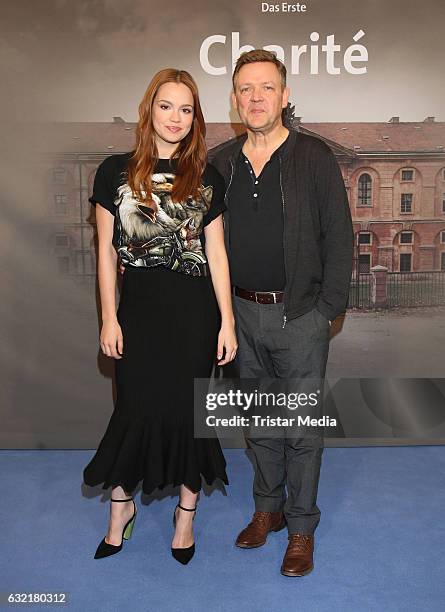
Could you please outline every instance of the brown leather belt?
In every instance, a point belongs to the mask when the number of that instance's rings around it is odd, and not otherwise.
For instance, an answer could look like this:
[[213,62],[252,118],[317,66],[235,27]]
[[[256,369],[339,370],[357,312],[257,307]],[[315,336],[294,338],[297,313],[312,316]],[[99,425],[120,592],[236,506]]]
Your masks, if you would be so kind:
[[270,304],[279,303],[283,302],[284,292],[280,291],[270,292],[264,292],[248,291],[236,286],[234,288],[234,294],[239,297],[262,304]]

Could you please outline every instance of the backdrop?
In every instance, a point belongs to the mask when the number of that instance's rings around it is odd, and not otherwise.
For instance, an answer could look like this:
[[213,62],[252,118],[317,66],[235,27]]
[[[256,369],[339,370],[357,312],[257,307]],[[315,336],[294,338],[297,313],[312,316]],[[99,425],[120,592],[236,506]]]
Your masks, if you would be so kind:
[[[254,46],[274,49],[287,66],[292,107],[289,120],[293,128],[315,134],[331,146],[341,165],[353,215],[356,246],[348,312],[334,324],[328,370],[328,401],[340,424],[326,444],[374,444],[439,443],[445,440],[444,412],[445,137],[443,49],[444,3],[439,0],[409,1],[347,0],[273,4],[243,0],[231,4],[218,0],[211,3],[148,0],[38,1],[19,0],[3,5],[0,36],[2,160],[2,298],[0,302],[1,342],[1,448],[96,448],[113,408],[113,363],[100,355],[94,215],[88,202],[96,167],[105,156],[132,149],[137,107],[154,72],[168,66],[189,70],[198,82],[208,128],[208,146],[215,146],[243,130],[230,104],[231,70],[240,52]],[[240,437],[225,444],[242,445]]]

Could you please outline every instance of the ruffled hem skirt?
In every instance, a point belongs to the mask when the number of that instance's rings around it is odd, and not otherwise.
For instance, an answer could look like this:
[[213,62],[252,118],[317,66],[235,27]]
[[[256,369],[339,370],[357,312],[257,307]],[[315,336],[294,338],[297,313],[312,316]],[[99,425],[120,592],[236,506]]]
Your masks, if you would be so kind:
[[129,493],[142,481],[142,491],[148,495],[157,488],[184,484],[196,493],[201,489],[201,477],[210,485],[218,478],[227,484],[226,464],[219,442],[216,438],[194,438],[194,378],[210,378],[215,357],[220,319],[211,279],[207,277],[193,277],[169,270],[126,267],[117,316],[123,333],[124,346],[122,359],[115,360],[117,399],[108,426],[95,454],[84,470],[84,483],[93,487],[103,483],[103,489],[120,485]]

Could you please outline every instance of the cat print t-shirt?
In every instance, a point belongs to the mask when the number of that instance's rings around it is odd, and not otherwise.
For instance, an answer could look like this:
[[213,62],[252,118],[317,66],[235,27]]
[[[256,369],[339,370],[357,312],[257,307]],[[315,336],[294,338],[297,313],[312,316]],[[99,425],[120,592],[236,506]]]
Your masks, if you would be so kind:
[[217,217],[225,210],[224,197],[225,187],[223,178],[212,165],[208,164],[203,172],[199,198],[188,197],[184,202],[173,202],[171,196],[177,163],[176,160],[160,159],[152,176],[152,198],[156,205],[156,210],[143,204],[134,197],[127,182],[127,165],[132,153],[112,155],[103,160],[97,169],[94,181],[93,193],[89,200],[94,206],[98,203],[108,210],[114,217],[113,244],[117,251],[123,266],[150,267],[162,266],[178,272],[194,276],[208,276],[209,272],[204,250],[205,242],[203,228]]

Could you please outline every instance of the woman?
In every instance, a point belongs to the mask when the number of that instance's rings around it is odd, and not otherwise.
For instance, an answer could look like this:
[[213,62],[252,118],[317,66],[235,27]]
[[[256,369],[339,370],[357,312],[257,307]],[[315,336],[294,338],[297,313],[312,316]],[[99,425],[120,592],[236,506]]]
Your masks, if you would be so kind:
[[[154,76],[140,104],[135,149],[132,153],[108,156],[97,169],[91,201],[95,206],[99,244],[98,270],[102,315],[100,345],[104,354],[115,359],[117,398],[113,414],[95,455],[84,471],[84,483],[93,486],[103,483],[103,488],[113,487],[111,502],[108,533],[99,545],[94,558],[100,558],[120,552],[124,539],[131,537],[137,510],[130,493],[141,479],[143,491],[148,494],[167,485],[180,485],[180,497],[174,513],[175,531],[171,547],[174,558],[185,564],[192,558],[195,548],[192,526],[202,475],[209,484],[219,477],[228,485],[224,457],[217,439],[195,439],[193,429],[193,380],[210,377],[214,361],[223,365],[234,359],[237,347],[232,309],[228,264],[223,239],[224,181],[216,170],[206,162],[205,127],[195,82],[187,72],[165,68]],[[115,305],[116,265],[118,256],[125,269],[117,315]]]

